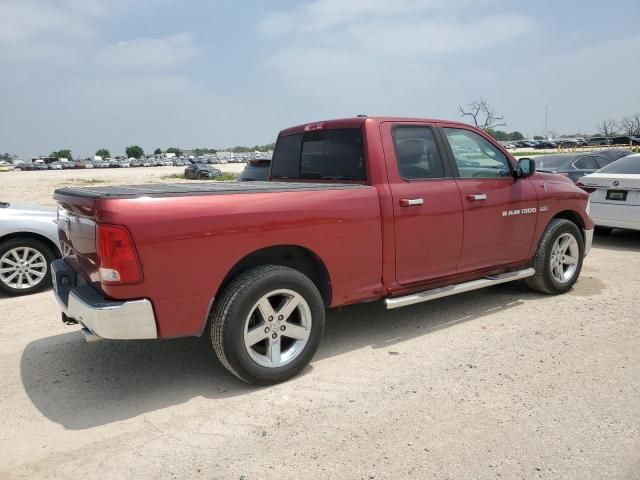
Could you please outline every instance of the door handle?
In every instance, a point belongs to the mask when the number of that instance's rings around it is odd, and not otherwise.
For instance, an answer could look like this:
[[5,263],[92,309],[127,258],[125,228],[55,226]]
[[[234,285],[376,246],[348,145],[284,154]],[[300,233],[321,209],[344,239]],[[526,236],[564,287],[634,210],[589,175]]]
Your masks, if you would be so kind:
[[472,201],[483,201],[487,199],[487,194],[483,193],[478,193],[480,194],[473,194],[467,195],[467,200]]
[[414,198],[410,199],[400,199],[399,205],[402,207],[419,206],[424,204],[424,202],[423,198]]

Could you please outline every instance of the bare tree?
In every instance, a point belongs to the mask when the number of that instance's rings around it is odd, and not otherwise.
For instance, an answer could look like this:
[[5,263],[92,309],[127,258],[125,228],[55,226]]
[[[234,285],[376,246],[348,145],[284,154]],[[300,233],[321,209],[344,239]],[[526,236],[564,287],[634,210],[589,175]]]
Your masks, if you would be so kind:
[[640,135],[640,113],[636,113],[635,115],[627,117],[623,117],[618,124],[618,128],[626,135],[631,136],[635,136]]
[[597,127],[599,133],[606,137],[614,136],[616,132],[616,122],[612,119],[608,120],[604,120],[599,123]]
[[465,108],[459,105],[459,111],[462,117],[470,117],[476,127],[485,130],[507,125],[501,120],[505,119],[503,115],[496,113],[495,109],[484,99],[482,98],[469,103]]

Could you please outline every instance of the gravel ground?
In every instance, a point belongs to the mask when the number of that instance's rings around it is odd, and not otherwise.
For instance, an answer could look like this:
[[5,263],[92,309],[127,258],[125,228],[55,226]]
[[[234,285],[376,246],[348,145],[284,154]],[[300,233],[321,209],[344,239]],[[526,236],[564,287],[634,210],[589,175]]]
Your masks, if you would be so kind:
[[[62,325],[51,291],[20,298],[0,297],[0,400],[4,419],[0,431],[0,478],[261,479],[409,479],[640,479],[640,336],[638,290],[640,283],[640,233],[618,231],[608,237],[597,237],[577,287],[563,297],[537,295],[519,285],[509,284],[388,312],[378,304],[358,305],[329,313],[323,345],[305,373],[292,381],[266,389],[243,385],[223,369],[203,339],[85,344],[77,328]],[[14,173],[21,178],[36,178],[38,192],[27,190],[20,200],[47,201],[50,196],[49,174],[71,179],[72,172]],[[132,183],[129,170],[109,170],[119,183]],[[0,174],[3,195],[17,188],[4,180],[8,174]]]
[[[186,180],[171,178],[162,178],[184,173],[185,167],[137,167],[135,168],[126,168],[74,170],[18,171],[0,172],[0,201],[8,201],[18,203],[49,205],[55,205],[52,195],[54,189],[68,186],[116,185],[167,182],[175,183],[194,180]],[[244,163],[236,163],[232,164],[213,165],[224,172],[240,173],[245,165]]]

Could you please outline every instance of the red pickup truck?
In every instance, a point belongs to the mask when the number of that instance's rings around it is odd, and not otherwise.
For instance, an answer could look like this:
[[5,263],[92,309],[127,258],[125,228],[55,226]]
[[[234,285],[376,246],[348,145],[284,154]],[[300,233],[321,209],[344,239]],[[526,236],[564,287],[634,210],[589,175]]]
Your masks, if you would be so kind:
[[494,140],[476,128],[456,122],[423,119],[359,117],[300,125],[279,132],[268,182],[221,183],[209,182],[56,189],[55,196],[59,206],[59,233],[63,256],[52,265],[54,289],[66,323],[79,323],[87,341],[168,338],[208,335],[218,359],[239,378],[259,385],[284,381],[299,372],[313,357],[322,336],[326,308],[382,299],[390,309],[524,278],[537,291],[555,295],[569,290],[578,278],[584,257],[590,249],[594,226],[588,215],[588,195],[563,176],[535,171],[533,159],[516,160]]

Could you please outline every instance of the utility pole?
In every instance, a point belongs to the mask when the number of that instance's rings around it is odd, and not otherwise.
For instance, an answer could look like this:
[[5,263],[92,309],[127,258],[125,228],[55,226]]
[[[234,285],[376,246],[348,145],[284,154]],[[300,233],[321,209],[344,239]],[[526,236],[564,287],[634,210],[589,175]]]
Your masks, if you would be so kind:
[[548,115],[548,105],[545,105],[545,121],[544,134],[546,140],[548,137],[547,129]]

